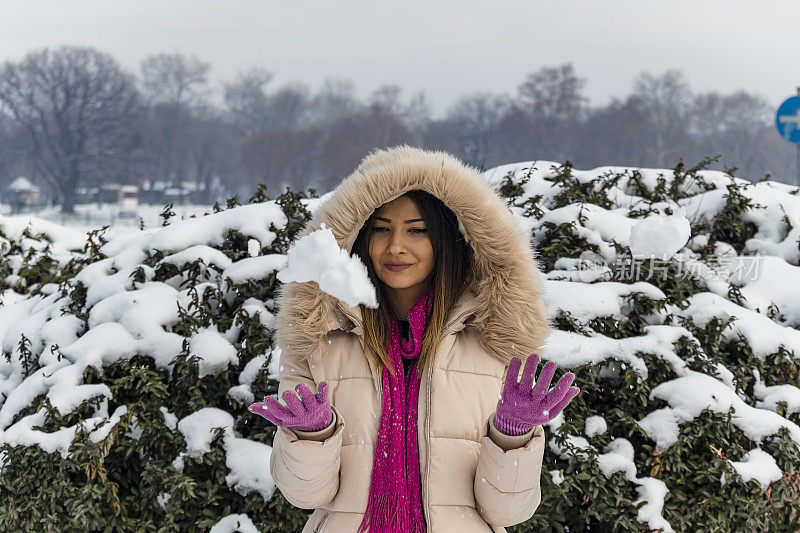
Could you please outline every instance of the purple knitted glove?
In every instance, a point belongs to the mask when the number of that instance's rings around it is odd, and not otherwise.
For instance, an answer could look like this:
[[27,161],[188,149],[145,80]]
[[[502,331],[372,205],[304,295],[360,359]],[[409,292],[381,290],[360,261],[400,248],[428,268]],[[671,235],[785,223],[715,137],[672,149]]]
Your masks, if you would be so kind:
[[539,362],[539,356],[533,353],[526,361],[521,381],[516,382],[522,359],[514,357],[510,363],[504,389],[498,404],[494,424],[497,429],[508,435],[521,435],[528,432],[533,426],[544,423],[557,416],[579,391],[578,387],[570,386],[575,376],[570,371],[564,375],[552,391],[547,391],[556,369],[556,364],[551,361],[545,364],[538,380],[532,390],[533,377]]
[[300,384],[295,387],[295,391],[301,396],[302,402],[297,398],[295,393],[289,390],[284,391],[283,398],[287,407],[282,406],[276,399],[270,396],[266,396],[263,402],[256,403],[249,406],[248,410],[265,418],[277,425],[304,431],[317,431],[325,428],[332,422],[333,414],[327,395],[327,381],[319,383],[317,395],[312,394],[304,384]]

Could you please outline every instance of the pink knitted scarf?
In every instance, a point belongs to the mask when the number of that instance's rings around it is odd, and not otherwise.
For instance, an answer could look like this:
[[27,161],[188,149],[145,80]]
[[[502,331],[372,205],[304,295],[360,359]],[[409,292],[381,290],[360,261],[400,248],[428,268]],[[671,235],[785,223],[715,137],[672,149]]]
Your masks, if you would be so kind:
[[432,308],[429,291],[412,306],[409,313],[410,333],[408,343],[401,339],[397,323],[390,319],[390,338],[388,344],[388,354],[395,372],[393,377],[385,366],[382,377],[383,389],[383,408],[376,444],[367,509],[358,531],[385,533],[405,532],[422,533],[426,531],[422,510],[417,433],[417,418],[419,390],[421,378],[417,371],[417,360],[412,365],[405,380],[402,358],[417,358],[421,351],[423,337]]

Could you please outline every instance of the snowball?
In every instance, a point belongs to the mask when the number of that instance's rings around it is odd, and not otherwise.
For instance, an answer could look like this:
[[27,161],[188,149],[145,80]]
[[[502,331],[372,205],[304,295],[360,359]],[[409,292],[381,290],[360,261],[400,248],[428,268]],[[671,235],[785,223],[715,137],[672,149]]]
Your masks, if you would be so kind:
[[377,310],[378,305],[375,289],[370,282],[366,265],[356,256],[349,256],[346,251],[340,248],[331,230],[322,223],[322,229],[313,232],[299,239],[288,251],[288,266],[277,274],[277,279],[283,283],[316,281],[321,290],[343,301],[352,307],[362,304]]

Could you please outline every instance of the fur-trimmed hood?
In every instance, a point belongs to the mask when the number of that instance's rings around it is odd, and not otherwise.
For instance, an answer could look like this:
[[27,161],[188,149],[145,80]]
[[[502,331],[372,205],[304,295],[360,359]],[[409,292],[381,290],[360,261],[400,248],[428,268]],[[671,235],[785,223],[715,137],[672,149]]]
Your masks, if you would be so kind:
[[[422,189],[436,196],[456,214],[460,230],[473,251],[474,293],[467,292],[459,299],[451,313],[448,328],[458,321],[472,320],[481,332],[481,344],[488,353],[507,364],[514,355],[524,360],[532,353],[538,353],[552,325],[542,298],[542,286],[535,250],[502,199],[483,179],[480,173],[446,152],[425,150],[405,145],[388,149],[376,150],[367,155],[355,171],[338,185],[328,200],[321,205],[299,235],[298,239],[320,229],[323,223],[330,228],[340,247],[350,253],[360,230],[375,209],[413,189]],[[320,290],[316,282],[282,284],[278,291],[277,345],[283,350],[305,357],[317,350],[328,332],[337,328],[363,335],[360,306],[352,307]]]

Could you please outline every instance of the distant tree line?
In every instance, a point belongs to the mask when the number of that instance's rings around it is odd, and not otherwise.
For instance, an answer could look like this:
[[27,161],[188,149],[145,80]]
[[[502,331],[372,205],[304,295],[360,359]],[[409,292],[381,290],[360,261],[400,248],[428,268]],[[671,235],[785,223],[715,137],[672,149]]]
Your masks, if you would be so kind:
[[262,181],[274,197],[286,187],[329,189],[350,172],[370,149],[403,143],[450,151],[478,168],[531,159],[572,162],[578,169],[606,165],[672,167],[681,159],[692,163],[712,154],[722,156],[716,168],[738,167],[737,175],[757,179],[769,174],[777,181],[794,182],[794,149],[775,132],[773,116],[777,103],[744,91],[695,93],[680,70],[638,74],[629,95],[592,107],[583,93],[586,80],[578,76],[571,64],[544,67],[526,76],[513,95],[478,92],[462,96],[441,118],[433,117],[424,91],[405,98],[399,85],[380,85],[364,102],[357,99],[351,80],[327,79],[316,93],[300,82],[274,87],[272,72],[256,66],[224,84],[223,105],[214,105],[208,78],[210,63],[179,53],[152,55],[142,60],[138,74],[125,71],[114,57],[95,48],[69,46],[33,51],[21,59],[0,64],[0,186],[22,173],[45,183],[58,198],[64,212],[72,212],[77,188],[109,181],[137,184],[141,179],[206,183],[206,191],[216,175],[228,190],[245,194]]

